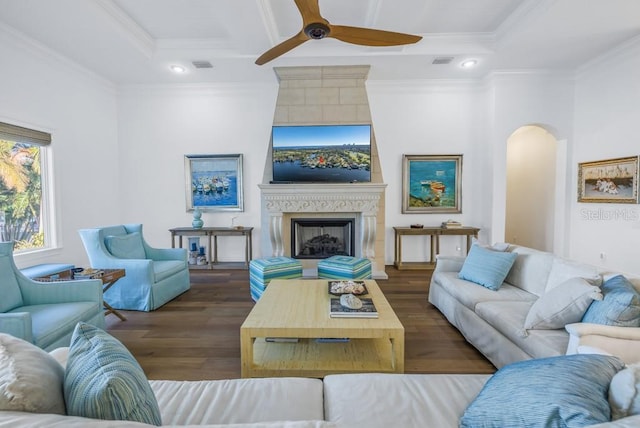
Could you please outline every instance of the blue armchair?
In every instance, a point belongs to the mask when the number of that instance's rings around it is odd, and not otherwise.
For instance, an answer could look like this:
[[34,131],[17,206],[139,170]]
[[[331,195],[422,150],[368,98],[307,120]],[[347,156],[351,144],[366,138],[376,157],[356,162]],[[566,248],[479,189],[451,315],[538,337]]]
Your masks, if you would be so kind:
[[37,282],[23,275],[13,261],[13,242],[0,242],[0,297],[0,332],[9,334],[32,343],[47,351],[60,347],[67,347],[70,343],[71,336],[77,323],[83,321],[101,328],[105,329],[105,319],[102,296],[102,281],[96,280]]
[[184,292],[190,289],[190,279],[187,261],[187,250],[179,248],[161,249],[150,247],[142,237],[142,224],[131,224],[79,230],[79,232],[87,253],[92,268],[125,268],[125,276],[117,281],[104,294],[104,300],[116,309],[148,311],[155,310]]

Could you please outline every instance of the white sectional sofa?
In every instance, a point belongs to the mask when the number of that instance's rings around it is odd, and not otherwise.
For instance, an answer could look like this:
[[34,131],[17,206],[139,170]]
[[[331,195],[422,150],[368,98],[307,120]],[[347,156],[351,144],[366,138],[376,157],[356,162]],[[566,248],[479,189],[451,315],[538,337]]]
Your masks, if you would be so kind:
[[[161,408],[163,426],[259,428],[343,428],[387,428],[391,427],[416,428],[457,428],[462,414],[480,391],[490,375],[440,375],[346,374],[326,376],[325,380],[292,378],[242,379],[186,382],[178,381],[149,381]],[[110,421],[62,415],[0,410],[0,427],[95,428],[133,428],[154,426],[136,422]],[[640,426],[640,416],[630,416],[622,419],[592,426],[602,428],[628,428]]]
[[[582,278],[596,286],[619,273],[602,271],[594,266],[565,259],[550,253],[511,244],[506,251],[517,254],[515,261],[501,286],[495,291],[464,279],[460,279],[458,275],[465,262],[465,257],[445,256],[439,255],[430,285],[429,299],[464,336],[468,342],[472,344],[498,368],[517,361],[576,353],[580,346],[608,349],[616,345],[614,353],[628,363],[640,361],[640,328],[580,323],[573,323],[557,329],[525,329],[525,320],[534,303],[557,287],[561,287],[574,278]],[[636,278],[629,278],[636,289],[640,290],[640,281]]]
[[[564,367],[565,358],[584,357],[603,358],[609,370],[609,377],[600,381],[600,395],[590,385],[578,398],[578,405],[564,405],[562,400],[548,400],[548,391],[535,385],[525,386],[524,395],[529,401],[529,406],[511,402],[511,391],[507,400],[495,400],[489,397],[489,404],[500,404],[499,410],[491,413],[500,419],[505,416],[509,404],[516,417],[544,411],[555,416],[566,411],[570,419],[581,407],[580,414],[592,417],[595,400],[599,395],[599,408],[604,408],[605,417],[597,421],[607,421],[610,410],[605,389],[614,390],[614,381],[624,371],[622,362],[613,357],[577,355],[557,358],[562,362],[560,380],[553,374],[544,375],[546,380],[537,375],[527,375],[527,367],[506,367],[495,375],[453,374],[344,374],[327,376],[323,379],[291,378],[238,379],[207,381],[180,381],[144,380],[157,402],[162,426],[261,428],[312,428],[355,427],[359,428],[418,427],[456,428],[489,387],[496,384],[519,389],[529,381],[555,383],[571,395],[581,386],[584,391],[583,371],[602,378],[601,371],[580,365],[571,371],[569,366]],[[22,340],[0,334],[0,427],[104,428],[108,427],[129,428],[155,426],[144,423],[120,420],[109,420],[67,415],[70,411],[66,380],[73,371],[69,348],[60,348],[48,353]],[[82,374],[86,381],[104,388],[104,373],[120,368],[115,385],[108,382],[110,393],[94,403],[95,395],[89,394],[82,398],[102,407],[108,401],[116,400],[115,407],[132,409],[133,398],[125,400],[118,390],[129,370],[124,362],[118,362],[114,354],[102,354],[102,367]],[[640,377],[640,366],[633,372],[615,389],[624,392],[631,390],[637,397],[629,403],[618,406],[623,413],[613,422],[582,424],[598,427],[627,428],[640,426],[640,384],[634,386],[635,379]],[[503,383],[498,378],[502,372],[506,376],[509,369],[517,376]],[[547,359],[530,361],[544,363],[543,370],[547,370],[550,363]],[[508,422],[486,426],[515,426]],[[616,402],[626,402],[623,394]],[[464,426],[479,426],[473,422]],[[481,419],[486,417],[482,408]]]

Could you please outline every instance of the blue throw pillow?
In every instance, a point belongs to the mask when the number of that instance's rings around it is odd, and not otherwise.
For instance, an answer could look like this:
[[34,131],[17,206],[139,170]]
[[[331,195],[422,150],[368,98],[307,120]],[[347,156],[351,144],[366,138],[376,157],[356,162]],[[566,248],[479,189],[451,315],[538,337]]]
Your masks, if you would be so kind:
[[105,245],[108,251],[115,257],[125,259],[145,259],[146,255],[142,241],[142,237],[139,231],[124,235],[112,235],[105,237]]
[[135,359],[122,343],[99,328],[80,322],[76,327],[72,336],[64,380],[64,393],[68,415],[98,419],[134,421],[161,426],[161,417],[156,398],[142,369]]
[[458,275],[459,279],[464,279],[484,286],[492,290],[498,290],[504,281],[517,257],[517,253],[502,252],[490,250],[474,244],[471,248]]
[[485,427],[581,427],[610,421],[611,417],[608,396],[609,385],[614,375],[624,367],[624,363],[616,357],[592,354],[579,354],[522,361],[505,366],[496,372],[487,382],[476,398],[465,411],[460,421],[460,427],[478,428]]
[[607,280],[601,287],[604,298],[602,300],[592,302],[582,318],[582,322],[627,327],[640,327],[640,294],[629,281],[629,280],[622,275],[618,275]]

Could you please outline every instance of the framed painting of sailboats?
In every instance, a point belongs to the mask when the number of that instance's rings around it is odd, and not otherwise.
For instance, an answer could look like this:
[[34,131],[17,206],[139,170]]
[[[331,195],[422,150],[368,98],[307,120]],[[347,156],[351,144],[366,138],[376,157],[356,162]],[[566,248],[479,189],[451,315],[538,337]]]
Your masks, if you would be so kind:
[[242,154],[223,154],[221,155],[185,155],[186,195],[187,211],[192,211],[197,208],[203,211],[243,211],[242,164]]
[[403,170],[402,213],[461,213],[461,190],[462,154],[457,155],[403,155]]
[[638,156],[627,157],[589,162],[578,163],[578,202],[615,203],[630,203],[635,204],[639,203],[638,190],[638,180],[639,160]]

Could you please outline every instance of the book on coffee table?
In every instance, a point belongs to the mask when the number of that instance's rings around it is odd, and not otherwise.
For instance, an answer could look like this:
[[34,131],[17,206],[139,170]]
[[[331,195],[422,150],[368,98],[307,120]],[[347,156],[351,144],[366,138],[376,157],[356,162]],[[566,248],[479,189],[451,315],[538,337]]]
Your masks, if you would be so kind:
[[339,298],[332,298],[330,301],[330,317],[335,318],[378,318],[378,312],[371,298],[360,298],[363,304],[363,306],[359,309],[353,309],[342,306]]

